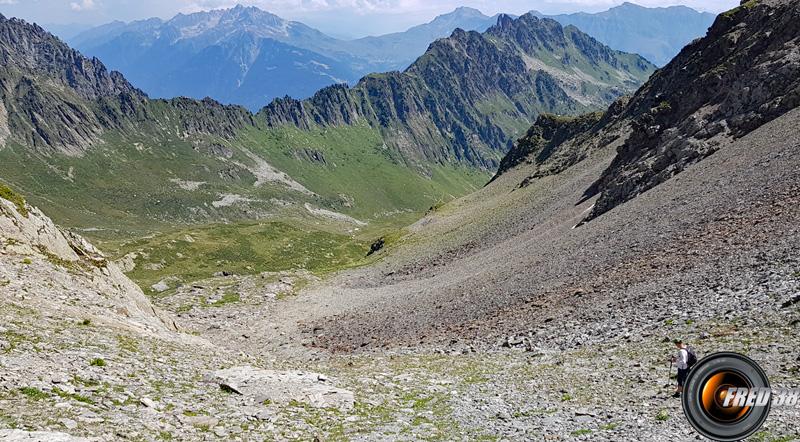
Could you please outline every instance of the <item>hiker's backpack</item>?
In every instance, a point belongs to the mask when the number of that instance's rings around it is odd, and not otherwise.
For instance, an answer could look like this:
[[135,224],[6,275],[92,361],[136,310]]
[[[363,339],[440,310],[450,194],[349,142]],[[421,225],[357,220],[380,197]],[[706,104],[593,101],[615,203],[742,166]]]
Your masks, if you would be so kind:
[[691,347],[687,346],[686,350],[687,352],[687,368],[691,368],[697,363],[698,359],[695,350]]

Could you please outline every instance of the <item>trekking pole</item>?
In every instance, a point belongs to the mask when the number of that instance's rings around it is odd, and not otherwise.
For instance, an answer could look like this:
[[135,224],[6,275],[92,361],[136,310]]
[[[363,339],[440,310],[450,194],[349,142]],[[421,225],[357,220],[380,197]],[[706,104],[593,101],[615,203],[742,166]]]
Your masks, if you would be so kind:
[[671,384],[671,372],[673,364],[672,360],[670,360],[670,364],[668,374],[668,380],[666,386],[670,386]]

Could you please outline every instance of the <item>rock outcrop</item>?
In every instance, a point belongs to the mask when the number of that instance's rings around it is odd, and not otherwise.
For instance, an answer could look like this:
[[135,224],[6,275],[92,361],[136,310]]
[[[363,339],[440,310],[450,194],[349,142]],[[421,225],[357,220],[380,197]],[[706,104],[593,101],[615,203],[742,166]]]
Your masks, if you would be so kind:
[[[574,117],[546,114],[540,115],[533,126],[529,129],[525,136],[519,140],[508,154],[503,159],[493,180],[509,170],[524,163],[537,167],[536,176],[544,174],[557,173],[583,159],[585,153],[577,149],[568,150],[563,148],[566,141],[578,135],[590,132],[592,128],[601,121],[602,113],[590,113]],[[552,164],[546,171],[541,170],[545,163]]]
[[173,333],[179,329],[170,317],[154,308],[138,286],[125,276],[117,266],[106,259],[101,252],[77,234],[60,230],[49,218],[36,208],[19,201],[13,202],[0,196],[0,278],[7,283],[0,285],[0,293],[12,300],[21,293],[33,294],[29,301],[46,311],[92,317],[92,321],[104,323],[145,334],[180,340],[180,335]]
[[633,131],[608,169],[587,192],[587,196],[599,194],[597,202],[588,219],[595,218],[678,174],[687,167],[714,153],[731,138],[740,138],[766,123],[800,105],[800,4],[794,1],[780,0],[750,0],[735,9],[720,15],[705,37],[689,45],[671,62],[655,74],[632,98],[620,117],[631,120]]

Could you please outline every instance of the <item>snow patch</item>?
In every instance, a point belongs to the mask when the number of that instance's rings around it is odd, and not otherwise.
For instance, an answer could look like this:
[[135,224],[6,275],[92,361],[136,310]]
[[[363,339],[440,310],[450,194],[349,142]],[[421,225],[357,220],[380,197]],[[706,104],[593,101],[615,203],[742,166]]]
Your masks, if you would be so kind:
[[314,61],[316,60],[311,60],[310,63],[311,64],[315,66],[320,67],[326,70],[330,70],[331,69],[329,65],[320,62]]

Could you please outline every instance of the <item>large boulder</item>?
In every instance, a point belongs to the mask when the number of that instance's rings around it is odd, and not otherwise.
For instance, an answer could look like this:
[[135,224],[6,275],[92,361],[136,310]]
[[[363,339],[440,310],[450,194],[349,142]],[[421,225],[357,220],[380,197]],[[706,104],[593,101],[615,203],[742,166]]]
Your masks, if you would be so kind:
[[298,371],[280,371],[260,369],[248,366],[242,366],[217,371],[211,374],[208,380],[219,384],[222,389],[251,398],[260,403],[266,401],[283,404],[295,401],[317,408],[336,408],[345,410],[352,409],[355,401],[353,392],[335,387],[328,378],[321,374]]

